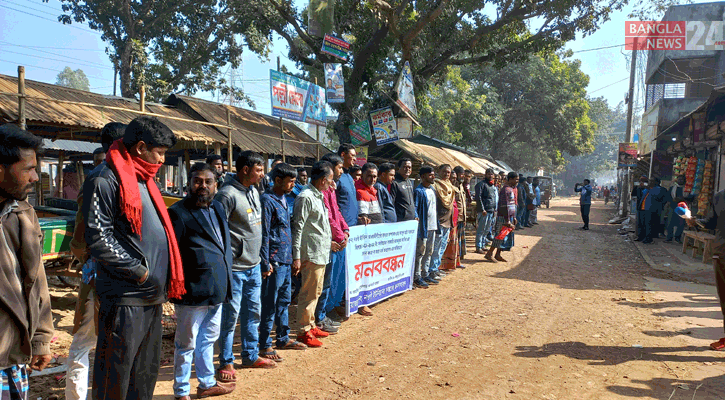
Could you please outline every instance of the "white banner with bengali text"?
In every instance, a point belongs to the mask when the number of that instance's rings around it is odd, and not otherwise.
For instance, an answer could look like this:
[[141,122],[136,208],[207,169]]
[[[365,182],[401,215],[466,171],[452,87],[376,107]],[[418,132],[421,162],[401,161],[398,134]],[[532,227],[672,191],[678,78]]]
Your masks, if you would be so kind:
[[414,220],[396,223],[389,223],[354,226],[350,228],[350,236],[345,255],[346,261],[346,310],[348,316],[356,312],[361,307],[371,305],[411,289],[416,252],[418,221]]

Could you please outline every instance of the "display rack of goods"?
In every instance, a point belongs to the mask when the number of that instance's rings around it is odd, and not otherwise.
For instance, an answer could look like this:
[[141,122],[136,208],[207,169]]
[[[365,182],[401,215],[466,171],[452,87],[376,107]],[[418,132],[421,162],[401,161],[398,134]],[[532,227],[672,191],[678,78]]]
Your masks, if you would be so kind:
[[697,206],[697,215],[704,216],[708,209],[711,201],[714,187],[714,166],[712,161],[705,161],[703,169],[703,175],[701,187],[699,192]]
[[687,164],[689,159],[683,156],[679,156],[675,158],[673,165],[673,173],[676,177],[677,176],[684,174],[687,167]]
[[687,166],[685,170],[686,181],[685,190],[688,194],[692,192],[695,180],[695,176],[697,168],[697,158],[693,156],[687,159]]

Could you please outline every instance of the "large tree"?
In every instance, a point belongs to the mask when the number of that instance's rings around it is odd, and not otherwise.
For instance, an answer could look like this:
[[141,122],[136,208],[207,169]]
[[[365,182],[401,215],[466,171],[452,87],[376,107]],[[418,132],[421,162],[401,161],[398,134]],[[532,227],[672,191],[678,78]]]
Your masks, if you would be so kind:
[[[509,63],[523,60],[528,54],[560,48],[566,41],[574,39],[576,33],[592,33],[611,11],[621,8],[625,0],[496,0],[492,1],[460,0],[413,1],[407,0],[341,0],[334,3],[336,28],[334,33],[352,42],[350,59],[344,69],[346,102],[333,106],[340,115],[335,128],[342,141],[349,141],[347,127],[356,116],[365,115],[367,102],[390,92],[403,63],[409,60],[414,75],[416,95],[419,103],[425,103],[428,86],[433,80],[442,76],[450,66],[475,65],[503,66]],[[265,27],[265,32],[275,32],[285,38],[290,49],[290,57],[304,68],[308,76],[322,77],[322,63],[338,61],[321,52],[322,39],[307,33],[306,10],[298,10],[290,0],[247,0],[256,10],[260,25]]]
[[232,90],[219,71],[228,62],[234,69],[239,65],[244,45],[256,53],[265,54],[268,50],[269,40],[255,28],[255,18],[246,10],[246,0],[65,0],[61,0],[64,13],[58,19],[65,24],[87,22],[89,27],[102,33],[102,39],[109,44],[107,51],[112,61],[119,71],[121,95],[125,97],[135,97],[142,82],[147,84],[148,97],[158,100],[172,91],[183,91],[189,95],[201,90]]
[[58,85],[80,90],[89,91],[90,89],[89,81],[87,77],[84,72],[80,69],[73,70],[67,66],[57,75],[56,85]]
[[452,69],[440,83],[431,87],[428,104],[422,108],[423,133],[489,154],[506,162],[514,168],[532,170],[543,168],[551,173],[565,166],[565,155],[577,155],[590,152],[593,147],[593,137],[596,127],[589,117],[589,104],[586,99],[586,87],[590,80],[579,68],[580,62],[563,60],[555,53],[530,56],[526,61],[507,65],[502,68],[486,67],[471,65]]

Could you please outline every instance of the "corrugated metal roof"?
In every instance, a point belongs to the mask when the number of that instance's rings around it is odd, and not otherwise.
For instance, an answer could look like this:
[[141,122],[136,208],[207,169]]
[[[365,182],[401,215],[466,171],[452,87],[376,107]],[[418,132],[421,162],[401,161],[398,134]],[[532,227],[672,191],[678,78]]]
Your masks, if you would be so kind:
[[435,166],[443,164],[450,164],[452,167],[459,166],[473,171],[477,174],[483,174],[488,167],[498,171],[501,167],[483,158],[470,156],[462,152],[453,149],[437,147],[415,142],[408,139],[402,139],[371,150],[371,156],[383,158],[399,158],[400,151],[393,150],[397,148],[424,164]]
[[96,149],[100,147],[99,144],[81,141],[71,140],[67,140],[59,139],[54,141],[50,139],[43,139],[43,146],[45,150],[62,151],[88,154],[92,154]]
[[[235,128],[232,133],[232,140],[235,145],[245,150],[252,150],[260,153],[281,154],[282,150],[280,135],[279,119],[257,112],[224,104],[217,103],[176,94],[172,94],[166,102],[209,122],[227,125],[227,109],[231,115],[231,125]],[[284,153],[291,156],[316,158],[318,142],[305,133],[302,129],[291,123],[285,121],[284,126],[285,136]],[[321,145],[320,154],[323,155],[330,151]],[[219,132],[226,136],[226,128],[218,128]]]
[[[105,109],[96,106],[116,107],[131,110],[139,110],[139,103],[135,100],[108,96],[25,79],[27,97],[62,100],[90,104],[84,105],[63,103],[29,98],[26,102],[26,119],[29,125],[49,125],[94,131],[100,131],[104,125],[110,122],[128,123],[141,114],[123,110]],[[226,138],[212,127],[186,121],[181,121],[160,117],[159,119],[173,131],[181,141],[209,144],[216,142],[226,143]],[[12,123],[18,119],[17,97],[1,95],[0,100],[0,119]],[[175,118],[189,119],[188,115],[176,108],[160,104],[146,103],[147,112]],[[0,74],[0,92],[18,93],[18,78]]]

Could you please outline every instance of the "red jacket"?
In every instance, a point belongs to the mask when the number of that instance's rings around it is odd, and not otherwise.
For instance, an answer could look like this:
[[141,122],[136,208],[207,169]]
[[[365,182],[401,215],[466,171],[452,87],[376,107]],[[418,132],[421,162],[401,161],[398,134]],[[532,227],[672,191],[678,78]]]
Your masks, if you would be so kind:
[[342,216],[337,201],[335,189],[334,187],[330,187],[329,189],[323,192],[323,197],[324,203],[328,210],[332,237],[333,241],[340,243],[345,240],[345,234],[349,229],[348,225]]

